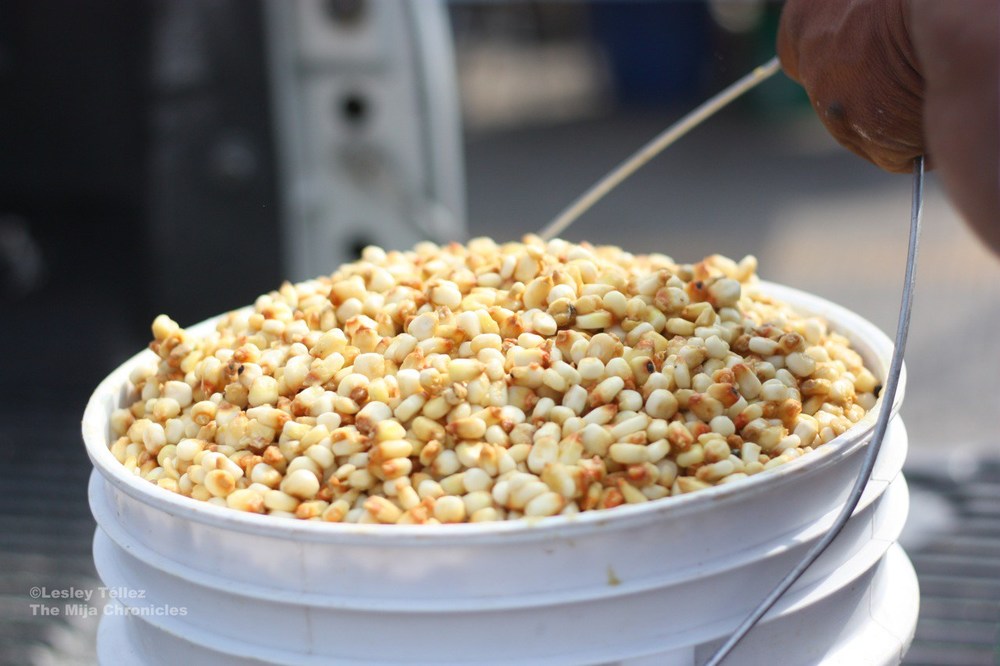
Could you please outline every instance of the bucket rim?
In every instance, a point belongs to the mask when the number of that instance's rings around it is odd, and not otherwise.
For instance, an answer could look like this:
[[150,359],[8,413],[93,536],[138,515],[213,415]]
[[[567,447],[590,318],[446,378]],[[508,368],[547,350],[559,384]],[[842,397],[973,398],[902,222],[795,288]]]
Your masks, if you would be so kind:
[[[131,369],[139,362],[156,358],[151,350],[142,350],[110,373],[97,387],[86,404],[81,427],[85,446],[92,464],[107,482],[129,497],[145,505],[186,520],[230,530],[305,541],[386,542],[406,542],[439,546],[449,543],[487,543],[491,541],[536,540],[558,537],[571,538],[599,530],[648,524],[738,502],[789,482],[800,475],[817,473],[865,447],[870,441],[878,415],[885,406],[882,396],[864,417],[841,435],[813,451],[787,463],[738,481],[678,496],[569,515],[490,522],[431,525],[398,525],[335,523],[280,518],[220,507],[167,491],[134,474],[129,474],[112,454],[106,436],[109,415],[108,400],[120,405]],[[781,300],[803,314],[823,316],[833,330],[846,336],[881,382],[886,375],[894,344],[878,327],[854,312],[821,297],[790,287],[762,280],[746,287]],[[904,365],[891,411],[896,417],[905,393],[906,369]],[[221,314],[186,328],[197,335],[212,331]]]

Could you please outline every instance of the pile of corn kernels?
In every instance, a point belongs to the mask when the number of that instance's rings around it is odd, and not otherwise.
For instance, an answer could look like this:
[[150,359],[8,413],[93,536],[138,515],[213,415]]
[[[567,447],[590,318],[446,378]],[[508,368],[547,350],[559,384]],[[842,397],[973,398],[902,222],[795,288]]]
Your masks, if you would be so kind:
[[152,349],[160,362],[137,366],[131,374],[135,403],[112,414],[112,453],[127,470],[171,492],[242,511],[331,522],[422,524],[474,522],[569,514],[661,499],[743,479],[797,458],[849,429],[876,403],[877,381],[845,340],[816,318],[802,317],[756,289],[756,260],[749,256],[738,263],[717,254],[690,266],[661,255],[637,256],[618,249],[527,237],[520,243],[497,244],[485,238],[441,247],[425,242],[409,252],[388,252],[372,247],[331,276],[290,285],[258,298],[253,307],[223,316],[214,333],[196,339],[163,314],[154,320]]

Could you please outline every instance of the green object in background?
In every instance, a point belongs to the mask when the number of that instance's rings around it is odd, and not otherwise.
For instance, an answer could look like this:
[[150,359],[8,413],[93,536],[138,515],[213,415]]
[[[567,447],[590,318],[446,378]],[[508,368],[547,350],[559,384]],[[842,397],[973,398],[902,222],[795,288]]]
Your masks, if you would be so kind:
[[[748,103],[752,111],[764,115],[773,115],[799,111],[803,109],[811,109],[811,104],[804,89],[785,75],[777,76],[766,86],[762,86],[751,92],[748,97]],[[782,5],[768,2],[760,23],[754,32],[753,45],[754,62],[761,62],[773,56],[776,51],[776,40]]]

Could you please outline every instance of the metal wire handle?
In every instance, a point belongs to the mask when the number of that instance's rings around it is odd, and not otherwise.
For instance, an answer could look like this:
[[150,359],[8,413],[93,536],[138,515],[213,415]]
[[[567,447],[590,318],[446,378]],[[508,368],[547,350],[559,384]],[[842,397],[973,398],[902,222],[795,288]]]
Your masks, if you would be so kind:
[[736,99],[772,76],[780,69],[780,62],[776,56],[715,95],[655,137],[591,187],[572,203],[538,234],[544,240],[549,240],[560,234],[598,201],[661,152],[697,126]]
[[859,474],[847,500],[829,531],[814,545],[806,555],[777,585],[738,627],[707,661],[704,666],[718,666],[722,661],[783,595],[831,544],[846,525],[864,492],[883,442],[890,418],[903,362],[903,356],[908,334],[914,288],[923,200],[924,156],[915,159],[913,171],[913,189],[907,260],[894,348],[887,378],[880,396],[882,407]]

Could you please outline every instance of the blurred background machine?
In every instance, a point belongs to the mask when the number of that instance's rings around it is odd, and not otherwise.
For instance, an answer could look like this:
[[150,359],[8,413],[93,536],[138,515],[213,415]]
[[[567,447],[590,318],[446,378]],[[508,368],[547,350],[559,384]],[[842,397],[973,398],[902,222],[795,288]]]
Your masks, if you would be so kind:
[[[101,378],[148,342],[151,318],[164,311],[185,325],[244,303],[290,279],[327,274],[370,242],[402,249],[423,238],[442,241],[486,234],[506,240],[538,229],[610,167],[698,102],[771,56],[780,3],[751,0],[662,2],[533,2],[365,0],[47,0],[8,0],[0,4],[0,344],[0,535],[0,663],[92,664],[96,619],[34,616],[28,588],[96,585],[89,549],[94,527],[86,502],[87,462],[78,432],[85,400]],[[656,249],[688,262],[712,252],[759,255],[763,276],[839,302],[889,331],[895,326],[910,180],[882,173],[833,144],[795,85],[774,79],[652,163],[570,229],[569,239],[618,244],[632,251]],[[907,358],[909,378],[903,413],[910,431],[911,531],[903,537],[922,581],[922,616],[908,664],[995,664],[1000,639],[1000,465],[988,461],[1000,449],[993,422],[1000,403],[994,386],[1000,339],[1000,267],[957,218],[931,177],[927,194],[923,250]]]
[[[52,252],[81,262],[111,255],[130,298],[191,322],[275,287],[282,278],[302,279],[328,273],[371,243],[403,249],[424,238],[445,241],[463,237],[465,220],[461,126],[453,55],[445,8],[442,4],[343,0],[295,2],[172,1],[147,0],[124,7],[103,2],[7,3],[0,11],[0,77],[8,95],[0,110],[3,128],[0,197],[10,240],[0,244],[5,290],[30,290],[43,271],[15,242],[31,228],[37,245],[47,245],[48,273],[61,272]],[[153,309],[133,308],[144,321]]]
[[361,0],[329,0],[321,2],[288,2],[269,0],[265,5],[272,106],[274,110],[282,206],[283,269],[289,279],[305,279],[332,271],[335,266],[356,257],[367,244],[404,249],[423,239],[445,242],[464,238],[464,179],[459,108],[452,44],[445,9],[440,3],[368,2]]

